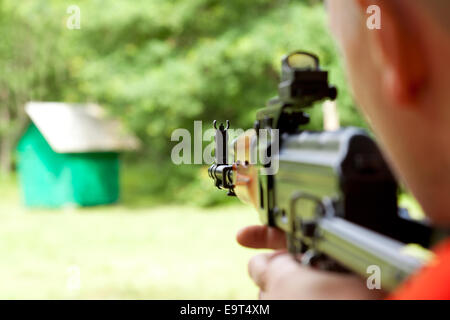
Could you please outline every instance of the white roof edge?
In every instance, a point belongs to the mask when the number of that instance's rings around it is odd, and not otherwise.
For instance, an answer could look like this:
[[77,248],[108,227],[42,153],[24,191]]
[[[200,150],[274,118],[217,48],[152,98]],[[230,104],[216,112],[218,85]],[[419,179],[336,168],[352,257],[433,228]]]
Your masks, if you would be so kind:
[[123,127],[118,120],[112,119],[107,117],[105,111],[98,104],[92,103],[83,104],[79,103],[41,102],[32,101],[25,104],[25,111],[44,137],[54,151],[60,153],[112,152],[137,150],[140,146],[140,141],[133,135],[125,132]]

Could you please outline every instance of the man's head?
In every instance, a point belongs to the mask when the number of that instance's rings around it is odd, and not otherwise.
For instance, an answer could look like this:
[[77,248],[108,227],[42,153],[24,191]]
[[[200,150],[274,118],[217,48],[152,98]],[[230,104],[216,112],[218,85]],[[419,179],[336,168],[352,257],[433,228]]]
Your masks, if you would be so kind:
[[[351,84],[357,101],[380,140],[396,172],[418,199],[431,219],[442,224],[450,224],[450,29],[450,0],[330,0],[328,4],[331,28],[342,48]],[[370,5],[378,5],[381,11],[381,30],[367,28],[367,20],[372,15],[366,11]]]

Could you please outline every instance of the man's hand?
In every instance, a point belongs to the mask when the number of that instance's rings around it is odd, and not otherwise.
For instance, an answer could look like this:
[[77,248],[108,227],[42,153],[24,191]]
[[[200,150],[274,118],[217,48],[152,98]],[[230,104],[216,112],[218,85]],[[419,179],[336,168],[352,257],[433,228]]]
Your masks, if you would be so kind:
[[260,289],[260,299],[280,299],[307,300],[340,299],[377,299],[383,297],[383,292],[375,290],[369,290],[362,279],[354,275],[336,273],[318,270],[300,264],[285,250],[286,244],[285,235],[279,230],[265,226],[251,226],[245,228],[238,233],[237,240],[244,247],[255,248],[276,249],[276,252],[257,255],[250,260],[248,268],[250,276]]

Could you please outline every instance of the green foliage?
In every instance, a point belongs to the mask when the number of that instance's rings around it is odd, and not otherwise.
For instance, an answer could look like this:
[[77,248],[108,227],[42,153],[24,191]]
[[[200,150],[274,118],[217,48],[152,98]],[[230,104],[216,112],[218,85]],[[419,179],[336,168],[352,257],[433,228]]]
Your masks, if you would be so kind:
[[[256,109],[262,107],[276,92],[281,57],[288,52],[300,49],[312,51],[318,54],[324,68],[331,70],[331,79],[340,89],[338,104],[343,125],[363,125],[348,91],[338,55],[328,31],[323,6],[316,1],[258,0],[251,1],[233,0],[170,0],[160,1],[92,0],[76,1],[81,9],[81,30],[69,30],[65,27],[67,2],[60,0],[47,1],[41,0],[25,1],[3,0],[0,7],[9,14],[13,12],[17,20],[2,21],[7,28],[26,28],[28,40],[12,41],[10,45],[26,46],[15,51],[30,54],[29,46],[45,51],[44,56],[32,54],[32,64],[26,71],[39,78],[39,85],[32,81],[26,83],[25,88],[33,99],[70,101],[95,101],[107,107],[111,113],[121,118],[128,127],[140,137],[144,145],[139,157],[128,156],[129,162],[145,161],[152,181],[159,180],[158,175],[163,175],[164,185],[156,183],[148,190],[155,194],[163,193],[179,199],[195,184],[194,198],[201,197],[202,179],[198,177],[199,167],[176,168],[170,163],[171,133],[176,128],[192,129],[194,120],[203,120],[206,129],[214,119],[230,119],[234,127],[246,128],[252,125]],[[320,107],[312,111],[312,128],[320,129],[322,117]],[[19,60],[19,53],[13,53],[13,65]],[[8,48],[0,47],[0,53],[8,52]],[[21,71],[15,75],[19,78],[26,73]],[[10,29],[2,29],[12,37]]]

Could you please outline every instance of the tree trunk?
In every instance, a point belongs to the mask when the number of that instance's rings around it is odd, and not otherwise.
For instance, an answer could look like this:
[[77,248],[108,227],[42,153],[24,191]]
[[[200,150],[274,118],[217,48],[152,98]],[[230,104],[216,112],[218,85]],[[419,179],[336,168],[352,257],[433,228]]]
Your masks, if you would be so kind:
[[336,102],[334,101],[325,101],[323,105],[323,118],[324,130],[327,131],[335,131],[339,129],[340,128],[340,124],[339,115],[337,109]]
[[0,127],[4,129],[0,138],[0,174],[6,176],[10,175],[12,168],[12,159],[11,154],[12,150],[12,144],[11,137],[9,133],[9,128],[11,117],[9,109],[5,104],[1,110],[0,119]]

